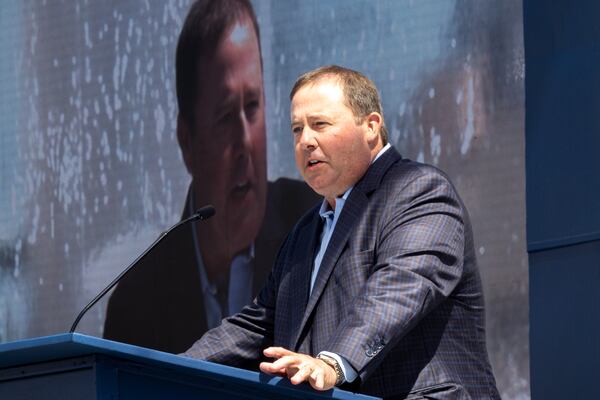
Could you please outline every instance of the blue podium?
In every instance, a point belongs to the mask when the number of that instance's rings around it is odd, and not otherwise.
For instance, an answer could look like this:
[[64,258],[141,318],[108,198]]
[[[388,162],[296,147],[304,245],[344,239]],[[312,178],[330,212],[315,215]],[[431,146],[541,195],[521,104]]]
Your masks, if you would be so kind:
[[336,389],[324,392],[316,392],[306,384],[294,386],[287,379],[178,356],[171,354],[74,333],[57,335],[0,344],[0,399],[107,399],[321,399],[325,398],[358,400],[375,398]]

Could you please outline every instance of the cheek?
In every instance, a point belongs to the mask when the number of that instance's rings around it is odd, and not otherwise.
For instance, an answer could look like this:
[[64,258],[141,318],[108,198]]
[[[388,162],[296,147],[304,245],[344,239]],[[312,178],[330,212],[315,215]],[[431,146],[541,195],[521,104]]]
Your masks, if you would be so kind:
[[202,186],[202,191],[212,198],[217,198],[220,192],[222,192],[226,179],[225,179],[229,166],[226,159],[222,157],[216,157],[212,157],[203,159],[195,164],[196,166],[194,175],[194,179],[198,184]]
[[304,164],[304,159],[300,145],[296,144],[295,143],[294,151],[296,166],[298,170],[302,175],[304,170],[303,166]]
[[252,132],[251,142],[252,142],[250,151],[251,157],[251,166],[255,180],[258,185],[259,192],[266,191],[267,172],[266,149],[266,143],[264,130],[259,129]]
[[348,140],[334,150],[339,154],[340,168],[340,173],[352,181],[356,180],[361,175],[363,170],[365,170],[365,162],[367,166],[370,164],[370,157],[368,149],[365,149],[364,144],[359,140]]
[[252,148],[254,153],[262,152],[264,158],[266,146],[266,132],[264,118],[264,113],[260,112],[255,121],[249,122],[250,126],[250,140]]
[[252,154],[255,163],[260,164],[264,164],[266,161],[266,142],[264,130],[256,129],[252,134],[251,140],[252,144]]
[[192,174],[195,181],[199,188],[198,195],[207,200],[214,201],[224,197],[225,186],[229,180],[227,178],[232,168],[231,161],[231,153],[228,148],[213,143],[205,142],[195,146],[193,154],[193,169]]

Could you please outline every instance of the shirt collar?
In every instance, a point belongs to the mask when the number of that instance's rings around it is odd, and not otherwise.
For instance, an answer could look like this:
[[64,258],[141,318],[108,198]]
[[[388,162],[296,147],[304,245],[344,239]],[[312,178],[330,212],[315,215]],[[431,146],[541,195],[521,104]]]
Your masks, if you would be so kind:
[[[334,213],[326,199],[324,197],[319,211],[319,215],[324,219],[331,215],[335,214]],[[340,197],[336,197],[336,210],[341,210],[346,200],[350,194],[354,186],[352,186]]]
[[371,163],[372,164],[385,153],[385,152],[391,148],[391,144],[388,142],[377,154]]

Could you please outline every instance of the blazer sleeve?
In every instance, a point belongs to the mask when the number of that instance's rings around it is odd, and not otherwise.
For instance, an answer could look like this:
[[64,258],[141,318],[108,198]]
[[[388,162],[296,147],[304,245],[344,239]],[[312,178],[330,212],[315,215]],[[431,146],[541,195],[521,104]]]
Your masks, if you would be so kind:
[[376,210],[381,216],[378,225],[379,230],[373,251],[373,264],[361,293],[354,298],[354,303],[329,341],[327,350],[341,355],[352,365],[364,381],[400,339],[418,324],[420,320],[434,309],[452,293],[462,277],[465,239],[464,230],[463,207],[452,185],[442,173],[431,167],[422,167],[419,174],[407,183],[394,182],[382,183],[383,197],[379,196]]

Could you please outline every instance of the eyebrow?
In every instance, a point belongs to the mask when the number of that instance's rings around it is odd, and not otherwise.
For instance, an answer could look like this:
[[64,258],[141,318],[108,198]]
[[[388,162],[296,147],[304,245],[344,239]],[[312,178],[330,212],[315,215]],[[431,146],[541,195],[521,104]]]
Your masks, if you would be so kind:
[[[236,103],[239,97],[237,91],[229,92],[229,94],[216,103],[215,111],[218,114],[231,107]],[[245,99],[260,99],[261,95],[261,91],[258,87],[256,88],[248,88],[245,92]]]
[[215,114],[219,114],[228,109],[232,107],[235,103],[235,96],[233,95],[229,95],[221,100],[221,101],[217,102],[215,109]]
[[[314,120],[322,119],[331,120],[333,116],[328,116],[324,114],[320,113],[316,113],[314,114],[308,115],[307,119],[309,123]],[[293,129],[294,125],[303,124],[303,123],[302,119],[294,119],[292,118],[290,125]]]
[[[319,113],[315,113],[313,114],[309,114],[307,117],[308,122],[319,119],[326,119],[328,120],[332,118],[332,117],[325,114]],[[292,124],[296,121],[292,119]]]

